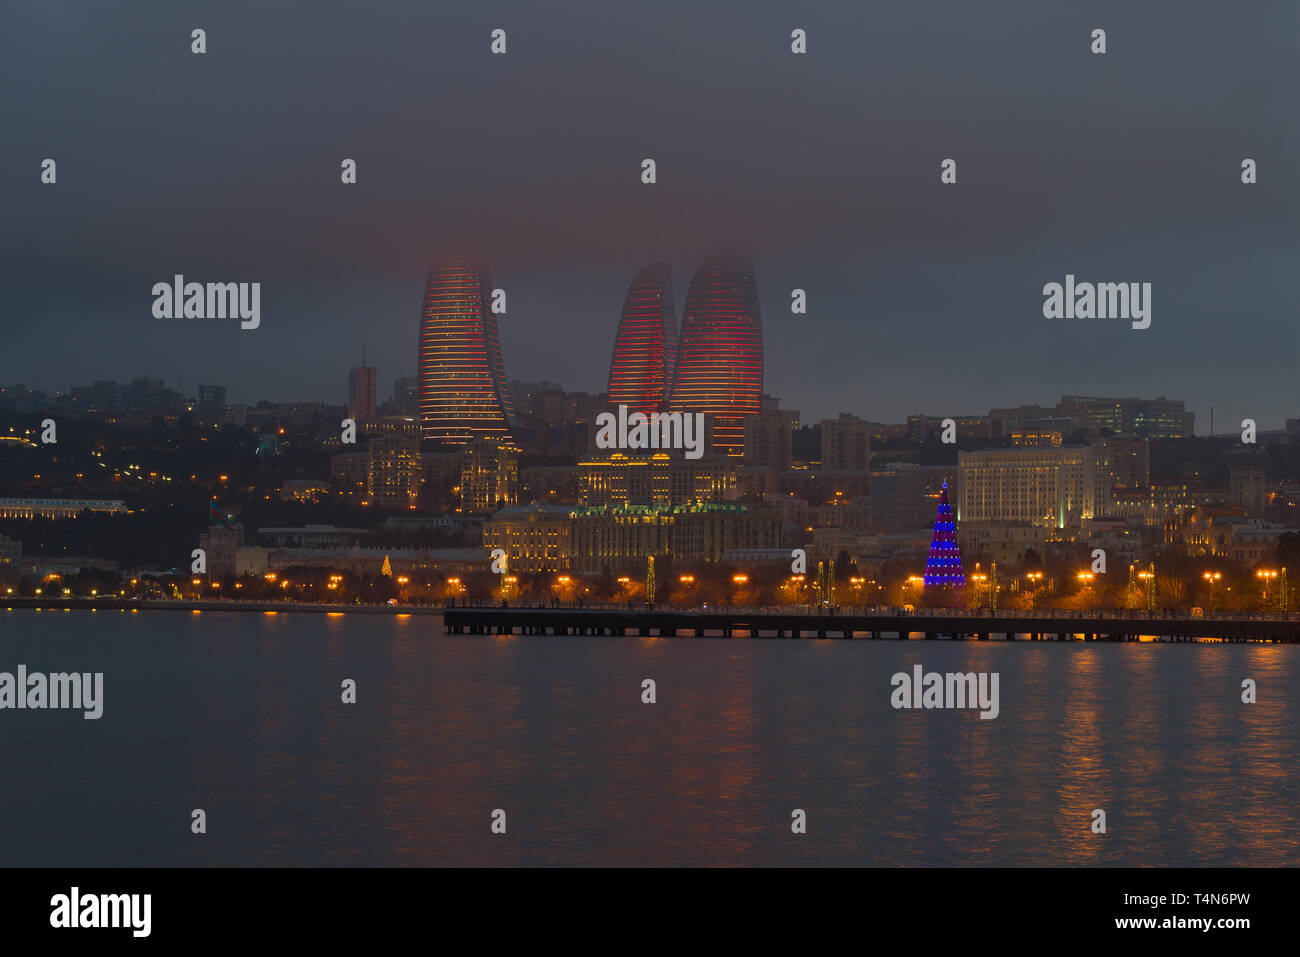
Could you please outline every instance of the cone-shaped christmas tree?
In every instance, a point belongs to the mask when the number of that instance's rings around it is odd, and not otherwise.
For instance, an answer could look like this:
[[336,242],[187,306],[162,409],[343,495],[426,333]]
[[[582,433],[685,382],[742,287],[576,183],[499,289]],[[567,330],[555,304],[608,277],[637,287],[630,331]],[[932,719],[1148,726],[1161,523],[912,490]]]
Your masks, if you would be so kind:
[[943,484],[924,575],[925,588],[963,588],[965,583],[960,550],[955,537],[955,526],[948,496],[948,485],[946,480]]

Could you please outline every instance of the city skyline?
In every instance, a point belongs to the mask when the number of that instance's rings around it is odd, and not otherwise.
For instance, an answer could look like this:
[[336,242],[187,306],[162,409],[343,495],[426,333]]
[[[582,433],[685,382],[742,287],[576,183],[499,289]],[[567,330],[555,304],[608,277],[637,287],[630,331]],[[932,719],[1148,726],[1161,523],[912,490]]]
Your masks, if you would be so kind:
[[[713,867],[889,868],[891,872],[993,867],[1012,878],[1001,910],[969,902],[941,922],[955,939],[1001,923],[1013,939],[1160,929],[1244,931],[1279,924],[1271,869],[1299,865],[1300,407],[1294,266],[1300,261],[1300,2],[1033,0],[534,2],[9,4],[0,19],[6,67],[0,371],[0,699],[15,785],[0,790],[0,834],[10,866],[32,869],[11,907],[19,937],[71,929],[172,941],[228,926],[237,937],[331,938],[332,923],[220,875],[281,868],[319,904],[366,902],[375,869]],[[930,944],[934,898],[901,886],[885,898],[887,919]],[[426,921],[397,873],[369,896],[398,929]],[[1160,881],[1131,887],[1136,866]]]
[[[844,410],[878,421],[900,421],[910,414],[960,414],[1072,394],[1181,397],[1196,416],[1197,435],[1208,435],[1210,412],[1214,410],[1215,434],[1226,435],[1238,430],[1237,421],[1254,417],[1261,430],[1281,429],[1286,419],[1300,415],[1300,403],[1270,406],[1231,396],[1211,402],[1195,398],[1204,388],[1183,392],[1146,386],[1149,377],[1129,377],[1083,369],[1067,371],[1067,377],[1031,390],[1018,386],[1021,370],[958,396],[952,404],[940,402],[932,382],[919,380],[898,391],[869,388],[839,403],[820,390],[830,379],[792,382],[789,367],[791,351],[781,323],[764,323],[763,336],[779,340],[768,350],[780,358],[765,368],[764,392],[780,399],[784,406],[809,410],[811,419],[829,418]],[[372,357],[368,364],[378,370],[379,396],[387,396],[395,379],[418,376],[418,362],[411,359],[416,351],[378,335],[373,327],[355,328],[356,339],[339,340],[336,329],[322,336],[337,347],[328,364],[315,363],[263,369],[254,379],[248,362],[221,368],[208,377],[191,372],[191,363],[204,363],[202,341],[196,354],[155,357],[163,369],[147,367],[142,360],[124,360],[131,374],[103,370],[102,357],[90,354],[67,357],[65,368],[87,368],[87,373],[41,376],[8,368],[0,356],[0,383],[25,385],[51,393],[66,393],[73,387],[109,376],[125,382],[138,377],[161,377],[170,389],[180,387],[194,394],[199,384],[217,382],[225,386],[230,401],[251,406],[260,401],[290,402],[322,401],[346,404],[346,376],[356,365],[356,353],[365,346]],[[616,344],[619,321],[618,305],[612,305],[590,325],[587,338],[607,343],[580,368],[553,356],[544,361],[536,348],[512,344],[510,314],[502,315],[498,324],[502,352],[512,355],[506,366],[506,381],[557,381],[569,390],[597,394],[607,388],[610,355]],[[788,307],[788,302],[759,284],[760,314]],[[402,311],[413,338],[418,339],[420,301]],[[680,317],[686,308],[686,294],[677,290],[673,309]],[[878,357],[881,373],[890,369],[900,357]],[[688,263],[673,266],[674,273],[692,275],[694,268]],[[509,287],[512,311],[519,309],[517,286]],[[1115,388],[1081,388],[1087,382],[1114,383]],[[610,301],[616,302],[629,291],[624,277],[621,292]],[[321,365],[338,370],[327,377]],[[308,376],[310,384],[290,385]],[[844,358],[827,354],[828,362]],[[760,303],[777,299],[771,308]],[[40,364],[24,363],[24,371]]]

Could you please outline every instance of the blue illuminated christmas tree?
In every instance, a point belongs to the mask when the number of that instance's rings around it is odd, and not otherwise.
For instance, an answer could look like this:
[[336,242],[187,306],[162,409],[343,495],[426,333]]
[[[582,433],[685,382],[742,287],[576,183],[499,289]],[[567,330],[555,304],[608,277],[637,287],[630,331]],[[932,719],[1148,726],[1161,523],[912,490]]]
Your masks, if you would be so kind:
[[960,550],[956,540],[954,521],[948,495],[948,483],[944,481],[942,488],[924,575],[925,588],[963,588],[965,583]]

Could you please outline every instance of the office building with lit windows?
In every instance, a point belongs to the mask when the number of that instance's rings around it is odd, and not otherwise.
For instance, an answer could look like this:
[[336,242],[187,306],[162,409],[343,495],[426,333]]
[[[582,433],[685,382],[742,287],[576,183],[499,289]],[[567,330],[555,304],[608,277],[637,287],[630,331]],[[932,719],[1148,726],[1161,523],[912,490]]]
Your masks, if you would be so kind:
[[467,512],[490,512],[502,506],[515,504],[518,499],[519,472],[518,463],[520,449],[511,442],[493,438],[479,438],[469,443],[463,448],[460,492],[462,509]]

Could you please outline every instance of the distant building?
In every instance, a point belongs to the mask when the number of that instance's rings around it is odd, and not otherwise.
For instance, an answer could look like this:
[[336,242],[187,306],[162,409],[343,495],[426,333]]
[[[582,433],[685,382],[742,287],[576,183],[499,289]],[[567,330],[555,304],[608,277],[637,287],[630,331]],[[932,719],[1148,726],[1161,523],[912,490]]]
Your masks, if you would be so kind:
[[1276,524],[1254,521],[1235,525],[1230,543],[1229,555],[1235,561],[1249,565],[1272,562],[1276,554],[1280,537],[1291,530]]
[[1265,471],[1262,467],[1232,465],[1230,469],[1230,500],[1244,508],[1246,516],[1250,518],[1262,518],[1266,512],[1268,500]]
[[989,426],[989,438],[996,439],[1010,435],[1015,432],[1023,432],[1031,429],[1031,423],[1054,417],[1056,409],[1035,405],[1023,405],[1016,407],[991,409],[988,414]]
[[1010,432],[1013,447],[1028,447],[1047,446],[1058,447],[1063,444],[1063,435],[1061,431],[1048,429],[1025,429]]
[[419,416],[419,377],[400,377],[395,379],[391,403],[397,413],[404,416]]
[[368,445],[367,462],[367,493],[371,501],[380,507],[390,509],[397,508],[406,509],[415,506],[423,479],[425,466],[419,451],[419,440],[399,434],[388,434],[371,439]]
[[279,572],[298,567],[325,569],[364,577],[377,578],[381,573],[386,558],[394,576],[408,576],[422,584],[429,585],[435,575],[486,572],[490,566],[489,554],[480,548],[416,549],[374,549],[355,547],[351,548],[285,548],[272,551],[269,560],[269,569]]
[[880,535],[903,535],[927,528],[933,520],[934,504],[927,496],[926,474],[918,465],[911,463],[894,463],[871,472],[872,529]]
[[909,428],[907,423],[891,424],[872,422],[871,427],[871,434],[873,442],[880,443],[909,438]]
[[123,402],[128,409],[151,415],[181,412],[184,408],[185,402],[184,396],[164,386],[162,379],[143,377],[134,379],[123,391]]
[[124,502],[119,500],[32,498],[0,498],[0,519],[67,518],[76,518],[84,511],[115,513],[125,513],[127,509]]
[[282,501],[316,502],[329,493],[330,487],[327,483],[312,479],[289,479],[284,482],[280,489],[279,496]]
[[19,561],[22,556],[22,544],[20,540],[13,539],[0,535],[0,564],[5,563],[14,563]]
[[309,524],[302,527],[266,527],[258,528],[256,534],[258,541],[263,545],[274,547],[327,548],[352,547],[358,546],[370,533],[365,529],[349,528],[341,528],[326,524]]
[[418,442],[421,438],[422,430],[418,418],[414,416],[396,415],[385,415],[365,423],[362,431],[365,436],[370,437],[381,435],[399,435]]
[[971,439],[986,440],[990,437],[990,419],[988,415],[965,416],[946,416],[912,415],[907,418],[908,436],[914,442],[920,443],[941,438],[945,418],[951,418],[955,424],[958,442]]
[[1085,431],[1095,434],[1114,433],[1144,435],[1150,438],[1182,438],[1194,435],[1194,413],[1186,411],[1184,402],[1160,397],[1155,399],[1091,397],[1085,396],[1062,396],[1057,408],[1057,415],[1077,419]]
[[355,496],[367,494],[369,475],[369,455],[365,452],[348,452],[331,456],[331,482],[340,493]]
[[210,413],[219,413],[224,412],[226,405],[226,387],[216,385],[199,385],[197,392],[197,403],[199,410]]
[[493,512],[502,506],[515,504],[518,499],[518,464],[519,448],[506,439],[480,438],[468,443],[463,450],[460,489],[462,509],[467,512]]
[[768,468],[781,472],[789,469],[792,464],[792,441],[794,432],[799,428],[799,412],[779,409],[779,400],[763,395],[759,414],[745,417],[743,424],[743,460],[746,468]]
[[421,458],[424,468],[424,479],[426,488],[449,499],[454,497],[459,502],[464,460],[463,450],[436,452],[421,452]]
[[1050,530],[1046,527],[1025,522],[962,522],[957,531],[963,555],[967,562],[997,562],[1010,565],[1019,563],[1029,548],[1041,553],[1045,548]]
[[[1226,506],[1230,496],[1229,489],[1200,488],[1182,484],[1168,485],[1150,485],[1145,488],[1128,489],[1116,488],[1112,489],[1110,512],[1113,516],[1138,520],[1147,527],[1179,528],[1195,509],[1208,506]],[[1244,510],[1239,506],[1232,506],[1237,510],[1233,514],[1244,517]]]
[[358,423],[373,421],[376,416],[376,395],[377,369],[364,365],[349,370],[348,403],[349,416]]
[[86,409],[111,409],[124,405],[124,389],[114,380],[96,380],[89,386],[73,386],[70,391],[72,403],[76,407]]
[[728,552],[738,549],[769,549],[781,546],[781,514],[777,507],[766,504],[722,504],[699,503],[688,505],[601,507],[576,507],[572,513],[572,561],[574,569],[583,574],[645,568],[647,556],[669,554],[679,561],[717,562]]
[[199,546],[205,553],[207,575],[211,578],[263,575],[268,569],[268,550],[260,547],[247,547],[244,542],[244,526],[237,523],[232,529],[219,526],[212,527],[199,535]]
[[383,524],[383,529],[401,532],[448,531],[463,531],[480,527],[480,520],[474,517],[458,514],[445,514],[441,515],[394,515],[386,518]]
[[866,471],[870,469],[871,453],[871,423],[847,413],[840,413],[837,418],[824,420],[820,423],[821,443],[821,467],[826,470],[845,471]]
[[1199,505],[1178,516],[1180,521],[1167,523],[1165,545],[1176,547],[1189,557],[1198,558],[1228,558],[1231,553],[1235,526],[1247,521],[1241,505]]
[[1112,488],[1129,489],[1146,488],[1150,483],[1150,440],[1144,436],[1129,436],[1115,435],[1102,440],[1104,444],[1109,450]]

